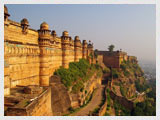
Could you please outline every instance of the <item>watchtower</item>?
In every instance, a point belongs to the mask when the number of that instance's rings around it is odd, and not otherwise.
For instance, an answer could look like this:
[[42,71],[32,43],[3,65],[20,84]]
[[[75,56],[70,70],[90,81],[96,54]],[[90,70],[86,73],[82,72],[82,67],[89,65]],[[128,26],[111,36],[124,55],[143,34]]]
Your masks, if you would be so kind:
[[74,45],[75,58],[75,62],[78,62],[81,57],[82,59],[82,47],[81,42],[79,38],[79,36],[75,36]]
[[62,34],[61,38],[62,44],[62,65],[64,68],[68,68],[69,66],[69,58],[68,60],[69,56],[68,58],[69,54],[69,46],[70,48],[69,43],[70,39],[69,34],[67,31],[64,31]]
[[51,30],[50,32],[49,27],[47,23],[45,22],[43,22],[40,26],[40,30],[38,30],[39,36],[39,40],[40,56],[40,85],[43,86],[48,86],[49,84],[49,63],[48,65],[49,61],[49,53],[50,39],[51,34],[50,36],[50,34]]

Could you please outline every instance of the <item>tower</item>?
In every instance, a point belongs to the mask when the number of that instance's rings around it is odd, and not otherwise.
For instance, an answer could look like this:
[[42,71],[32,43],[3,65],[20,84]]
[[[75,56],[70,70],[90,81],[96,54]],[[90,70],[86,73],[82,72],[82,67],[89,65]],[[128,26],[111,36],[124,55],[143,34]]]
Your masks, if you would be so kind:
[[90,40],[89,39],[89,43],[87,47],[88,51],[87,55],[88,53],[88,56],[93,56],[93,42],[92,45]]
[[87,54],[88,58],[87,59],[89,60],[90,64],[93,63],[94,56],[93,47],[93,43],[92,45],[90,40],[89,39],[89,43],[87,47]]
[[8,8],[4,5],[4,24],[8,26],[9,25],[8,18],[10,15],[8,12]]
[[28,20],[25,18],[21,20],[21,24],[22,32],[23,34],[27,34],[28,30],[29,24]]
[[82,55],[82,58],[86,59],[87,57],[87,44],[86,40],[83,40]]
[[69,46],[70,48],[69,43],[70,39],[69,34],[67,31],[64,31],[62,34],[61,38],[62,48],[62,65],[64,68],[68,68],[69,66],[69,58],[68,60],[69,56],[68,58],[69,54]]
[[49,84],[49,63],[48,65],[49,59],[49,54],[50,38],[50,32],[48,24],[45,22],[43,22],[40,26],[40,30],[38,30],[39,36],[39,40],[40,56],[40,85],[43,86],[48,86]]
[[82,59],[82,47],[81,42],[79,38],[79,36],[75,36],[74,45],[75,58],[75,62],[78,62],[81,57]]
[[55,42],[57,35],[55,30],[54,29],[51,33],[51,37],[52,36],[50,40],[50,44],[51,48],[55,48],[56,46],[56,40]]

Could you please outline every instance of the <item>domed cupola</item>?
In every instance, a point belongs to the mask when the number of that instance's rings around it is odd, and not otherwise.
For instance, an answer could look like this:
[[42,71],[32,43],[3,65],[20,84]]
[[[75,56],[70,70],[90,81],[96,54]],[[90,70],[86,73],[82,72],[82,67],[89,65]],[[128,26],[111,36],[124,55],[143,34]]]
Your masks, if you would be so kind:
[[51,31],[49,29],[49,25],[45,22],[43,22],[40,26],[40,30],[38,30],[39,36],[39,42],[40,46],[49,46],[50,44],[50,40],[51,34],[50,33]]
[[22,32],[26,34],[28,31],[29,23],[27,19],[25,18],[21,20],[21,22]]
[[75,36],[75,38],[74,43],[75,47],[81,47],[81,42],[79,38],[79,36]]
[[89,40],[88,48],[93,49],[93,42],[92,45],[90,40]]

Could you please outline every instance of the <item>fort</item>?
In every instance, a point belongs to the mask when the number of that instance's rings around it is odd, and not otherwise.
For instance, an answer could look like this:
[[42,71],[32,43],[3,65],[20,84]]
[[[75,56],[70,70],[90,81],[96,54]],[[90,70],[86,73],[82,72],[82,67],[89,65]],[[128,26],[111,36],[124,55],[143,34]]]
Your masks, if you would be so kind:
[[96,53],[97,53],[99,57],[98,58],[102,59],[101,62],[102,62],[106,65],[104,66],[115,68],[120,68],[121,63],[125,60],[126,61],[128,60],[134,63],[137,63],[137,58],[134,56],[128,56],[126,52],[120,51],[111,51],[113,52],[107,51],[98,51],[97,49]]
[[[28,108],[24,108],[26,107],[20,104],[25,101],[25,99],[33,99],[37,96],[42,96],[36,100],[38,100],[44,96],[46,96],[45,100],[48,100],[47,102],[42,99],[40,101],[41,104],[45,104],[48,102],[48,106],[49,104],[51,95],[49,93],[50,90],[49,85],[49,81],[55,70],[62,66],[65,68],[68,68],[70,62],[78,62],[81,58],[88,59],[91,63],[96,62],[90,57],[93,52],[93,45],[90,40],[88,44],[86,40],[81,43],[79,36],[75,36],[74,40],[70,37],[68,32],[66,31],[63,32],[61,37],[56,36],[56,31],[49,30],[49,25],[45,22],[42,23],[39,30],[36,30],[29,28],[29,23],[26,18],[22,19],[20,23],[8,19],[9,15],[8,10],[6,6],[4,6],[4,86],[5,106],[10,107],[11,111],[16,108],[21,110],[22,115],[39,115],[33,112],[27,113]],[[9,112],[10,110],[8,109],[7,115],[17,115],[19,114]],[[43,105],[43,109],[47,111],[47,107]],[[18,96],[18,91],[23,97]],[[24,90],[27,88],[24,86],[28,86],[27,90]],[[17,97],[15,101],[15,96]],[[47,115],[44,111],[44,114]]]
[[68,32],[66,31],[63,32],[61,37],[56,36],[56,32],[54,30],[51,32],[47,23],[43,22],[40,26],[40,28],[38,31],[29,28],[29,23],[27,19],[25,18],[21,20],[21,24],[8,19],[9,14],[7,9],[5,6],[4,17],[5,15],[4,28],[4,64],[5,64],[4,68],[5,74],[5,90],[4,94],[9,96],[10,92],[10,88],[12,88],[18,85],[24,86],[25,85],[33,85],[48,86],[49,84],[49,77],[53,75],[54,71],[61,66],[65,67],[63,68],[68,68],[69,63],[74,61],[76,62],[80,60],[82,58],[89,59],[90,52],[91,53],[93,53],[93,47],[90,41],[89,45],[85,39],[82,44],[78,36],[77,35],[73,41]]
[[[52,91],[56,91],[57,89],[54,90],[49,86],[59,84],[59,82],[51,81],[54,71],[61,67],[69,68],[69,63],[74,62],[78,62],[82,58],[88,60],[90,64],[95,64],[97,59],[97,63],[103,64],[108,67],[119,68],[123,60],[129,60],[133,62],[137,62],[137,58],[133,56],[128,56],[127,53],[120,51],[111,52],[107,51],[97,51],[98,56],[96,60],[94,54],[93,43],[89,42],[88,44],[86,40],[81,41],[79,36],[75,36],[74,41],[67,31],[63,31],[62,36],[58,37],[55,30],[50,31],[49,26],[46,22],[41,23],[39,30],[35,30],[29,27],[29,21],[25,18],[20,21],[20,23],[10,20],[9,17],[10,15],[6,6],[4,6],[4,95],[5,111],[5,115],[26,115],[30,116],[49,115],[53,115],[53,106],[51,106],[52,103],[57,104],[57,100],[52,100],[52,96],[56,96],[56,93],[52,93]],[[91,83],[88,83],[89,87],[87,88],[91,93],[95,87],[96,89],[97,84],[101,84],[101,78],[96,78],[96,74]],[[71,101],[68,101],[66,109],[71,105],[72,107],[77,106],[83,102],[78,99],[76,101],[72,100],[74,97],[69,96],[65,96],[67,100],[71,99]],[[61,88],[65,88],[62,85]],[[56,114],[58,116],[58,110]]]

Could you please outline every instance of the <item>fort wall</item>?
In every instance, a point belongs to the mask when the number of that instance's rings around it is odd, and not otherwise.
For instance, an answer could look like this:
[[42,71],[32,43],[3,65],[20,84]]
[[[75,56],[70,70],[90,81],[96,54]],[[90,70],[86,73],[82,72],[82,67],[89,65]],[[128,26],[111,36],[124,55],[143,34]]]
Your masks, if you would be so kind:
[[15,87],[17,85],[30,85],[34,84],[35,85],[39,84],[39,49],[37,40],[38,38],[38,33],[35,31],[30,29],[29,28],[28,33],[26,36],[21,32],[22,30],[19,24],[15,22],[9,20],[10,24],[7,28],[5,26],[4,33],[4,72],[5,94],[9,94],[9,88]]
[[7,7],[5,5],[4,14],[4,95],[9,95],[10,93],[10,88],[13,88],[17,86],[37,85],[44,86],[48,86],[49,84],[49,79],[53,74],[55,70],[62,66],[65,68],[68,68],[70,62],[74,62],[79,61],[79,59],[83,58],[87,59],[88,57],[86,53],[91,51],[93,51],[93,47],[91,43],[89,45],[86,41],[85,44],[81,44],[81,41],[80,41],[78,36],[77,35],[73,41],[68,32],[66,31],[63,32],[61,37],[58,37],[55,31],[53,30],[54,31],[49,30],[49,26],[48,24],[44,22],[40,25],[40,29],[36,30],[29,28],[29,23],[27,19],[26,18],[22,19],[20,23],[13,21],[8,19],[9,15]]

